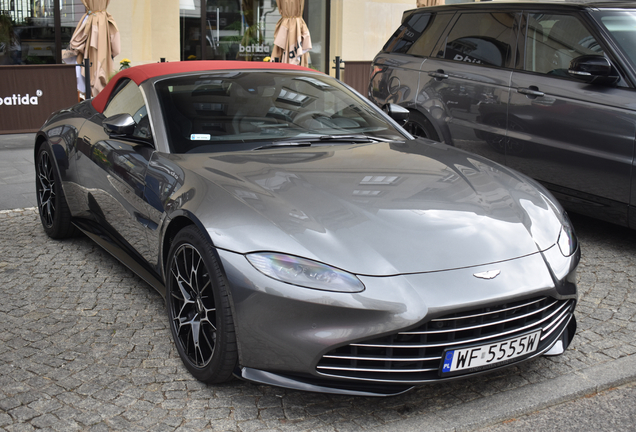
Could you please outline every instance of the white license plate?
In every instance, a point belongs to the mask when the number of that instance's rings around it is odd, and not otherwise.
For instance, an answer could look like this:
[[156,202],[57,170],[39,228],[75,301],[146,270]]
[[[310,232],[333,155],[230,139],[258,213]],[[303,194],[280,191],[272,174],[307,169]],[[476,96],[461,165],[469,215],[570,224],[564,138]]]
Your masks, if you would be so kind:
[[442,360],[440,376],[448,376],[458,374],[464,371],[473,372],[487,369],[508,363],[519,357],[528,355],[536,351],[539,345],[541,330],[511,339],[490,344],[459,349],[445,351]]

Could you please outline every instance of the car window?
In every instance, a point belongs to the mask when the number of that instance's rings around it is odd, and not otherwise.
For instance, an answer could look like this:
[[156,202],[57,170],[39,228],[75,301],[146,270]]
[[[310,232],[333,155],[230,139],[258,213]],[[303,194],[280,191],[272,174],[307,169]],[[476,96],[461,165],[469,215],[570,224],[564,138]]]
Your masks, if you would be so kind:
[[383,52],[396,53],[406,53],[416,40],[420,37],[431,21],[432,14],[428,13],[417,13],[412,15],[404,21],[387,42],[383,48]]
[[423,31],[421,35],[408,49],[407,54],[419,56],[430,56],[441,35],[451,20],[454,15],[450,13],[444,14],[432,14],[431,19],[429,20],[427,28]]
[[152,137],[149,121],[147,109],[140,89],[134,81],[128,79],[117,85],[114,96],[111,97],[103,113],[106,118],[113,116],[113,115],[126,113],[131,115],[137,125],[133,134],[136,138],[149,139]]
[[155,84],[168,134],[171,151],[175,153],[234,151],[279,141],[319,139],[326,136],[351,135],[366,136],[383,140],[404,140],[403,136],[372,106],[335,80],[321,74],[306,74],[279,72],[251,72],[210,73],[162,80]]
[[636,65],[636,10],[610,10],[608,11],[602,10],[600,11],[594,11],[593,14],[608,31],[619,46],[628,57],[633,65]]
[[433,50],[441,34],[454,14],[416,13],[406,19],[390,38],[383,48],[383,52],[392,53],[402,53],[419,56],[429,56]]
[[514,42],[514,31],[515,15],[511,13],[462,13],[449,33],[442,51],[438,53],[438,57],[450,60],[497,67],[506,67],[510,65],[510,59]]
[[604,51],[596,40],[585,27],[578,18],[569,15],[553,14],[537,14],[529,15],[527,32],[525,66],[524,70],[569,78],[567,71],[572,60],[580,56],[593,54],[598,55],[604,55]]

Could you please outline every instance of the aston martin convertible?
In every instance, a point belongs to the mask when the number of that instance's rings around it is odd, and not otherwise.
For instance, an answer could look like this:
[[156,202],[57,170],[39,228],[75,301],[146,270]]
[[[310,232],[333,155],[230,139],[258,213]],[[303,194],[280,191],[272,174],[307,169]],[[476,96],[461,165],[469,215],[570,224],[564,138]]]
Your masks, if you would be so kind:
[[574,311],[577,301],[576,271],[581,251],[567,214],[549,192],[529,178],[479,156],[429,140],[415,139],[401,127],[409,112],[393,104],[380,109],[337,80],[310,69],[276,63],[201,61],[151,64],[120,71],[97,97],[52,114],[36,135],[34,150],[38,206],[43,229],[54,240],[83,233],[144,279],[164,297],[171,334],[184,365],[195,378],[211,385],[237,377],[253,382],[301,390],[354,395],[394,395],[418,385],[486,373],[544,355],[560,355],[568,348],[576,329]]

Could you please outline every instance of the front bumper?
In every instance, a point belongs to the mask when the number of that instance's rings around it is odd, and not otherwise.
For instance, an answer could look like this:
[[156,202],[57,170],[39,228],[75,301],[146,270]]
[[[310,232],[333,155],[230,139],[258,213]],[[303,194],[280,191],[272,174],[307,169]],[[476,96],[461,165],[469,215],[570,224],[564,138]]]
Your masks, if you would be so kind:
[[[538,253],[517,259],[490,265],[430,273],[381,277],[359,276],[367,289],[359,293],[335,293],[299,287],[283,283],[265,276],[252,267],[243,255],[219,250],[219,256],[229,283],[239,350],[239,367],[235,375],[252,381],[303,390],[351,394],[377,395],[396,394],[431,379],[374,380],[355,376],[334,376],[320,371],[317,367],[324,355],[340,348],[364,341],[374,340],[418,327],[436,318],[472,310],[494,307],[511,302],[545,297],[561,301],[570,300],[572,304],[566,318],[550,336],[550,340],[531,356],[519,359],[515,363],[549,352],[558,340],[566,347],[572,336],[573,310],[577,297],[574,281],[579,254],[573,255],[557,272],[547,266],[544,254]],[[495,270],[502,272],[492,280],[476,278],[475,274]],[[567,295],[561,287],[561,279],[568,281]]]

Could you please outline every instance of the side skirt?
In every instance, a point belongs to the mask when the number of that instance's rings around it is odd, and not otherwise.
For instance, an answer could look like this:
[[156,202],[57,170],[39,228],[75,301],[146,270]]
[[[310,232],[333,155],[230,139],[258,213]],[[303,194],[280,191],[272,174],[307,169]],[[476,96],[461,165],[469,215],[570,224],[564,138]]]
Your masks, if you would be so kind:
[[136,256],[129,253],[130,248],[127,248],[123,240],[117,240],[111,237],[108,232],[99,225],[83,219],[80,220],[76,219],[72,223],[88,237],[100,246],[159,292],[165,300],[166,289],[161,277],[139,256]]

